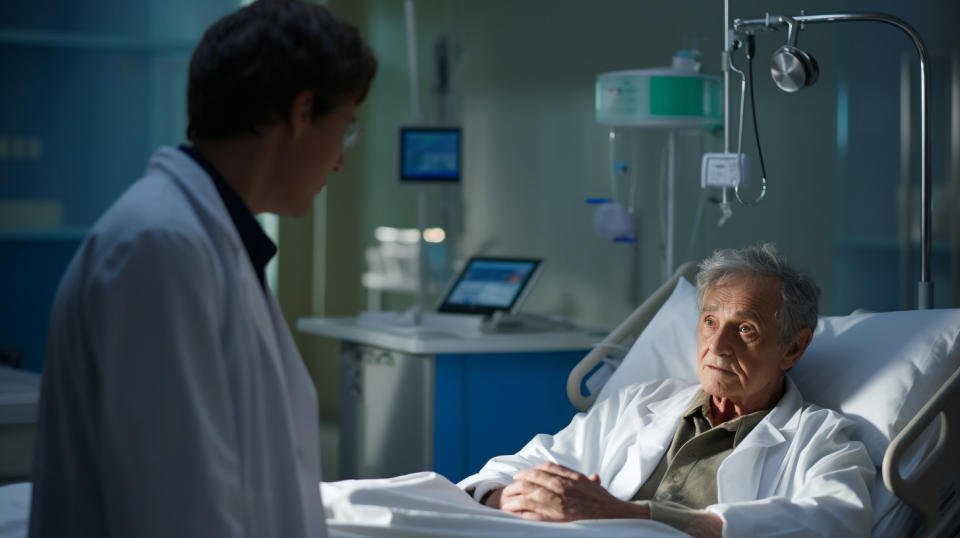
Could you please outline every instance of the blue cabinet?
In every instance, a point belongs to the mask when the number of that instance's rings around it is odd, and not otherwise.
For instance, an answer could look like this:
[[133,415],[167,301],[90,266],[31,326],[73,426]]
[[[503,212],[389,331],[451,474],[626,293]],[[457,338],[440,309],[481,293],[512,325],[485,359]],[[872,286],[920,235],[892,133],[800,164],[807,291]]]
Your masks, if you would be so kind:
[[590,349],[571,351],[508,353],[440,354],[435,359],[436,382],[434,393],[434,407],[433,470],[455,482],[474,473],[493,456],[516,453],[537,433],[555,433],[567,425],[577,411],[567,398],[566,385],[568,374]]
[[537,433],[555,433],[567,425],[576,412],[566,395],[567,377],[574,366],[606,333],[586,330],[517,334],[490,334],[463,336],[359,326],[354,318],[309,318],[298,321],[298,330],[340,340],[339,479],[388,477],[431,469],[456,482],[479,469],[492,456],[515,453]]

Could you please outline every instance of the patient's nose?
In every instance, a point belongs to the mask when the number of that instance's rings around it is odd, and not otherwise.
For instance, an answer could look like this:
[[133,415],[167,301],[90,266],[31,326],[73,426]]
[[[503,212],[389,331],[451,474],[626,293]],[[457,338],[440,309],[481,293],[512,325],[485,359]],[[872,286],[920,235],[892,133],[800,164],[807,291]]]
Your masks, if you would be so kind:
[[711,350],[716,356],[727,356],[733,353],[733,344],[734,340],[737,336],[736,334],[737,328],[736,324],[724,324],[714,335],[713,339],[710,344]]

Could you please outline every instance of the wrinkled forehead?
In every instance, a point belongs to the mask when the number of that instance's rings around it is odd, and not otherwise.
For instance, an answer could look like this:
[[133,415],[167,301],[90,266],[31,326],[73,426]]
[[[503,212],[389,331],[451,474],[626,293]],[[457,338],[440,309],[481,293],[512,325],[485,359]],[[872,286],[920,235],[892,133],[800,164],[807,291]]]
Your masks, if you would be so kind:
[[701,312],[710,312],[723,310],[736,312],[758,318],[776,317],[782,303],[781,294],[781,283],[779,278],[774,276],[758,274],[731,274],[723,277],[705,290],[701,306]]

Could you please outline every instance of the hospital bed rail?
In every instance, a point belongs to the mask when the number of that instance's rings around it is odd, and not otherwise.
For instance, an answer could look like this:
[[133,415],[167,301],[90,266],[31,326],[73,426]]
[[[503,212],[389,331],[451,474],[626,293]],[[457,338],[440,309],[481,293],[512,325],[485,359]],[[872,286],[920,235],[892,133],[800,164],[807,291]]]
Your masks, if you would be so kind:
[[586,378],[608,354],[611,348],[620,347],[625,340],[633,341],[646,327],[669,297],[681,276],[693,283],[697,268],[697,262],[686,262],[675,271],[674,275],[657,289],[601,342],[592,349],[574,368],[568,376],[567,385],[568,398],[575,407],[581,411],[587,411],[595,400],[600,391],[584,396],[581,389],[582,380]]
[[[889,490],[922,516],[924,535],[933,537],[960,535],[960,498],[958,498],[957,479],[960,474],[960,459],[957,448],[960,444],[960,432],[952,422],[960,417],[960,368],[950,377],[891,442],[884,456],[882,468],[884,482]],[[908,459],[913,445],[939,417],[939,439],[929,453],[909,476],[904,477],[900,475],[901,461]]]

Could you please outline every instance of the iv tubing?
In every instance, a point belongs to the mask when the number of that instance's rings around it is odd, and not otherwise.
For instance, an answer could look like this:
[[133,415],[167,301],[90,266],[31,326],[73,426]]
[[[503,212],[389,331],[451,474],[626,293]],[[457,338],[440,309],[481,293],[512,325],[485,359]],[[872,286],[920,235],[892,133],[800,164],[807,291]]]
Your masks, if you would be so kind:
[[[754,207],[765,197],[767,190],[767,183],[766,172],[758,130],[753,77],[753,57],[748,52],[748,68],[750,85],[752,119],[761,168],[761,192],[753,202],[746,202],[741,198],[739,190],[739,183],[734,188],[734,193],[737,200],[741,205]],[[740,74],[742,79],[741,90],[740,110],[738,144],[737,150],[738,156],[738,167],[740,171],[740,177],[743,178],[742,157],[742,139],[744,108],[744,99],[746,91],[746,79],[743,72],[734,67],[731,60],[731,68]]]
[[610,170],[611,192],[611,197],[614,202],[618,202],[619,200],[617,174],[615,158],[615,144],[616,136],[615,129],[611,127],[609,134],[609,158]]
[[675,208],[676,202],[675,197],[676,175],[676,152],[677,136],[676,129],[671,128],[668,132],[667,195],[668,199],[667,208],[667,231],[665,264],[666,262],[666,274],[667,278],[673,274],[675,253],[674,247],[675,235]]
[[[732,50],[730,34],[729,0],[724,0],[724,41],[723,45],[722,66],[724,85],[723,91],[724,101],[724,153],[730,153],[730,126],[729,122],[730,118],[729,93],[730,79],[730,57]],[[724,200],[726,197],[726,189],[723,189]]]

